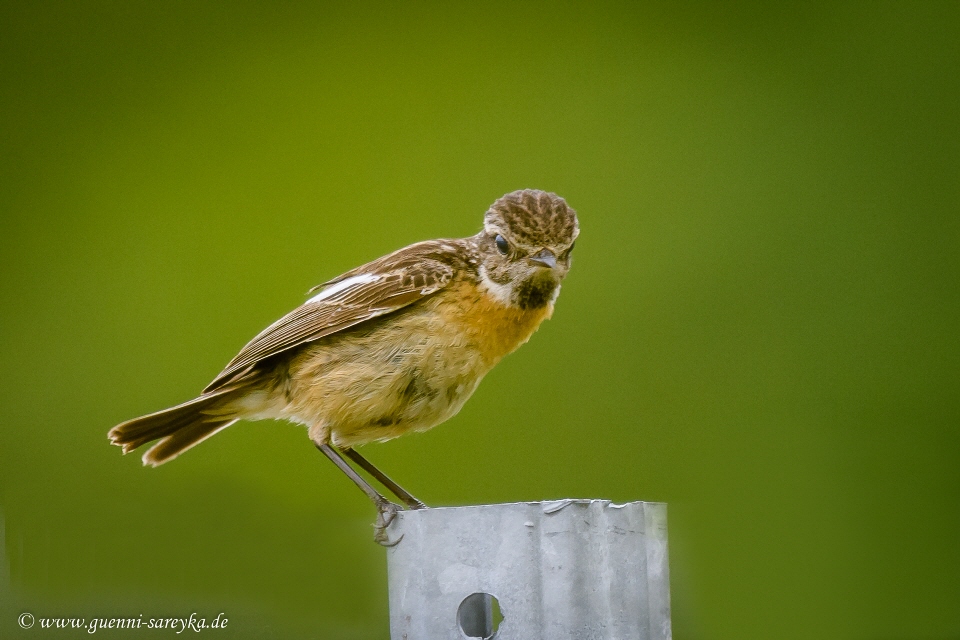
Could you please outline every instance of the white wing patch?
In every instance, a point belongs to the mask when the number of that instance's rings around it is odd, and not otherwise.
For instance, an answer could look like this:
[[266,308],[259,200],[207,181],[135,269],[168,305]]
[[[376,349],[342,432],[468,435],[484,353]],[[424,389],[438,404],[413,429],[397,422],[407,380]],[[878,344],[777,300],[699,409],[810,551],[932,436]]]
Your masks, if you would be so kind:
[[380,276],[371,274],[362,274],[353,276],[324,289],[319,293],[308,300],[306,304],[323,301],[349,288],[356,286],[370,283],[380,279]]

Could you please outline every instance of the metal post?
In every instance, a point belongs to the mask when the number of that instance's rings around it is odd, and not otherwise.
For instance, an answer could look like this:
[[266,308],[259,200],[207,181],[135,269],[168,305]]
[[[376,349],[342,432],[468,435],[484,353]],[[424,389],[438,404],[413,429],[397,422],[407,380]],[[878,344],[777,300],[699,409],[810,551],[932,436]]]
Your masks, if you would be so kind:
[[391,640],[457,640],[494,637],[498,640],[670,640],[671,634],[666,518],[666,504],[635,502],[620,505],[603,500],[564,500],[401,511],[389,527],[389,539],[400,541],[388,550]]

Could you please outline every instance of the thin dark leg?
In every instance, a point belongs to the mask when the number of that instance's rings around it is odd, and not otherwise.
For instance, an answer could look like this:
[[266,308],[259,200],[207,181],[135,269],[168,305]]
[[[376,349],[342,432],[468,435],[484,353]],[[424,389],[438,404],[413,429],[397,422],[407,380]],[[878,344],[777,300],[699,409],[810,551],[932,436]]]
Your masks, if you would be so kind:
[[388,489],[407,506],[412,509],[421,509],[426,508],[426,505],[400,486],[365,458],[357,451],[351,448],[343,449],[342,453],[352,460],[369,473],[384,486]]
[[328,444],[315,445],[323,453],[365,493],[378,507],[389,501],[363,478]]
[[391,502],[379,493],[350,466],[337,452],[334,448],[326,444],[316,444],[317,448],[323,453],[365,493],[374,503],[378,512],[378,517],[375,526],[375,541],[385,546],[392,546],[400,542],[399,538],[395,541],[388,540],[386,530],[400,508],[399,506]]

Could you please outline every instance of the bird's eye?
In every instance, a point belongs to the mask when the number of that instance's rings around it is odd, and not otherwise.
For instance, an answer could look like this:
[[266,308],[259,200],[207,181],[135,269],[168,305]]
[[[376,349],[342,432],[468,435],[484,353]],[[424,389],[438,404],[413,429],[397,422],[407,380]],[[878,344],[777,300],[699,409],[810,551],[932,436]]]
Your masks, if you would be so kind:
[[498,234],[495,238],[495,243],[500,253],[504,255],[508,254],[509,250],[509,244],[507,240],[502,236]]

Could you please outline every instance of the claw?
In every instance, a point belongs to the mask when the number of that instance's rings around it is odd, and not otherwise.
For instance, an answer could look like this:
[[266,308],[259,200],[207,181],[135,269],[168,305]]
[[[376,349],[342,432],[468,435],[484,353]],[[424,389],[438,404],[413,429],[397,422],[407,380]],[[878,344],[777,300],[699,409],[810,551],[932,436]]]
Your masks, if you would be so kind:
[[399,543],[403,537],[403,533],[396,540],[390,540],[387,534],[387,529],[396,517],[397,513],[403,508],[394,503],[385,500],[377,505],[378,515],[374,525],[375,532],[374,539],[378,544],[387,547],[392,547]]

